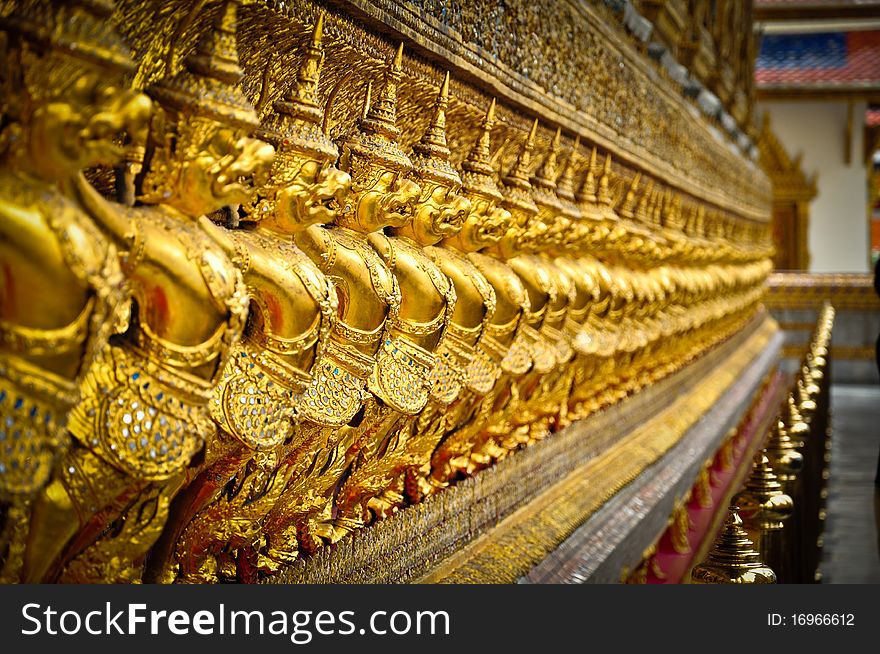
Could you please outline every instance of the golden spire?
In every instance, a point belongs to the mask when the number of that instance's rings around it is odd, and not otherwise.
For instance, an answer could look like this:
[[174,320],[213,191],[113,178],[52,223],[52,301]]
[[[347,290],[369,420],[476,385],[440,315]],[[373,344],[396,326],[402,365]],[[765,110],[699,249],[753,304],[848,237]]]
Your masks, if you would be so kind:
[[663,205],[661,189],[652,186],[650,190],[646,191],[649,195],[648,207],[646,208],[645,221],[658,227],[662,226]]
[[147,89],[147,93],[164,106],[189,114],[204,116],[220,122],[253,129],[260,124],[254,108],[245,96],[239,85],[243,75],[239,62],[236,38],[237,26],[237,1],[225,0],[211,27],[202,37],[195,51],[184,61],[184,70],[172,77],[161,80]]
[[597,189],[594,171],[597,165],[597,149],[593,147],[587,169],[585,179],[578,194],[578,201],[583,204],[596,204],[597,200],[596,194]]
[[[634,219],[634,211],[637,202],[636,195],[641,178],[641,173],[637,171],[632,181],[619,211],[620,216],[629,219]],[[651,191],[647,188],[645,192],[641,198],[646,199],[647,194]]]
[[461,167],[466,171],[483,175],[494,176],[494,171],[491,164],[491,131],[495,123],[495,114],[496,100],[493,98],[481,123],[481,134],[466,158]]
[[335,161],[338,156],[338,150],[336,146],[322,130],[323,112],[317,94],[323,60],[322,36],[324,16],[320,14],[311,35],[310,41],[302,60],[295,81],[281,99],[273,103],[274,112],[267,116],[262,128],[256,131],[256,136],[274,145],[279,155],[275,160],[280,164],[283,159],[283,152],[289,151],[306,154],[320,160]]
[[275,109],[280,113],[285,113],[316,125],[322,124],[323,113],[317,94],[323,60],[323,52],[322,43],[324,14],[320,13],[312,33],[311,39],[297,73],[297,77],[282,100],[274,104]]
[[786,425],[781,419],[777,419],[770,432],[765,451],[771,467],[781,482],[791,482],[796,480],[798,475],[803,468],[804,458],[798,450],[798,446],[790,437]]
[[0,18],[0,31],[21,35],[32,41],[48,47],[52,50],[108,68],[127,73],[135,72],[137,66],[131,57],[130,49],[119,35],[111,18],[115,8],[114,0],[83,0],[75,3],[63,0],[12,3],[14,8],[8,15]]
[[355,130],[341,139],[339,143],[341,154],[339,162],[340,168],[351,175],[354,181],[371,179],[376,168],[400,171],[412,171],[413,165],[409,157],[400,147],[396,141],[400,131],[396,125],[397,103],[397,90],[402,77],[402,60],[403,46],[401,42],[386,70],[384,77],[384,86],[372,103],[372,84],[368,82],[362,116],[358,120]]
[[669,189],[663,190],[657,189],[657,196],[654,208],[655,224],[682,229],[684,228],[683,222],[679,220],[680,217],[674,207]]
[[706,219],[706,208],[702,204],[697,207],[696,212],[696,227],[698,235],[703,236],[703,237],[707,236],[706,231],[705,219]]
[[423,135],[421,140],[413,146],[413,150],[421,154],[439,157],[447,161],[451,153],[447,145],[446,130],[446,111],[449,101],[449,72],[447,71],[435,102],[432,117],[428,127]]
[[580,144],[580,138],[577,134],[569,156],[557,180],[556,185],[557,195],[564,200],[571,203],[575,202],[575,190],[574,186],[575,162]]
[[372,100],[372,86],[373,82],[371,80],[367,82],[364,98],[362,105],[361,115],[360,120],[366,120],[370,107]]
[[418,175],[424,179],[430,179],[457,188],[461,186],[462,181],[455,169],[449,164],[450,151],[447,144],[446,129],[446,111],[449,101],[449,73],[447,72],[435,102],[431,120],[421,140],[413,145],[413,164]]
[[703,562],[694,567],[691,573],[691,583],[700,584],[763,584],[776,583],[776,574],[761,562],[760,555],[744,529],[742,520],[738,514],[738,507],[732,505],[728,510],[728,515],[711,551]]
[[400,43],[393,58],[384,75],[384,85],[381,92],[377,96],[375,102],[369,107],[364,118],[359,121],[359,126],[363,132],[381,134],[394,141],[399,136],[400,131],[396,124],[398,87],[402,78],[402,65],[403,43]]
[[538,119],[535,119],[532,125],[525,142],[513,168],[503,179],[505,185],[527,190],[531,190],[531,184],[529,178],[529,168],[531,160],[531,154],[534,148],[538,123]]
[[207,77],[219,80],[231,85],[239,82],[243,77],[243,72],[239,64],[236,36],[237,28],[237,14],[238,2],[233,0],[225,0],[215,20],[211,29],[204,33],[197,46],[195,53],[188,58],[186,64],[189,69]]
[[480,194],[500,201],[502,196],[495,180],[495,174],[491,158],[491,131],[495,123],[495,112],[496,102],[493,98],[481,123],[481,132],[479,137],[461,166],[463,171],[461,176],[463,189],[468,192]]
[[683,207],[681,195],[677,194],[672,196],[672,210],[677,217],[677,218],[681,222],[683,214]]
[[534,184],[547,190],[554,190],[556,187],[556,180],[558,173],[558,156],[561,144],[561,128],[557,128],[555,135],[548,152],[544,160],[532,179]]
[[606,156],[601,177],[600,176],[597,197],[597,201],[600,205],[611,208],[613,203],[613,199],[610,193],[611,161],[611,155],[609,152]]
[[783,526],[783,521],[790,516],[793,510],[793,500],[783,492],[781,483],[770,467],[767,455],[762,451],[755,456],[753,469],[742,491],[734,497],[733,501],[742,508],[742,514],[746,522],[753,528],[763,532],[780,530]]

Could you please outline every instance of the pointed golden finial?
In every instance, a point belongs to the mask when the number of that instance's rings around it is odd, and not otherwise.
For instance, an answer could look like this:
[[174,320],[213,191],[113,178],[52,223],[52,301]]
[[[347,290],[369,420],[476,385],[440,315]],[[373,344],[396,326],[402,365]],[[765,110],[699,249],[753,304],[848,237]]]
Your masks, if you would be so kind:
[[371,105],[372,99],[372,81],[368,81],[366,87],[362,108],[361,116],[361,120],[366,120]]
[[420,141],[413,146],[413,150],[421,154],[436,156],[448,159],[450,152],[447,145],[446,130],[446,111],[449,100],[449,72],[447,71],[436,100],[431,120]]
[[580,144],[580,136],[576,135],[575,140],[568,158],[556,183],[556,187],[557,195],[564,200],[571,203],[575,202],[575,191],[574,184],[575,164]]
[[535,119],[514,165],[508,174],[502,178],[503,185],[501,189],[503,197],[502,201],[506,208],[514,214],[514,220],[521,220],[537,214],[539,210],[533,197],[533,188],[529,178],[529,169],[531,153],[534,148],[538,123],[538,119]]
[[673,195],[672,205],[672,209],[680,222],[683,215],[683,204],[681,195],[677,193]]
[[[296,79],[281,99],[273,103],[273,112],[265,118],[264,126],[256,132],[257,136],[275,146],[277,152],[290,151],[307,154],[323,161],[335,161],[338,156],[338,149],[323,129],[324,111],[320,105],[318,90],[323,59],[323,50],[321,44],[324,17],[322,12],[316,22],[298,70]],[[284,165],[283,157],[276,157],[276,166]]]
[[770,432],[765,451],[771,466],[780,481],[785,482],[792,482],[796,480],[798,475],[803,468],[804,458],[798,450],[798,446],[790,436],[787,427],[782,419],[777,419]]
[[744,521],[754,529],[764,532],[771,531],[777,531],[783,528],[783,521],[793,513],[793,503],[792,498],[784,493],[778,478],[770,466],[768,457],[765,452],[761,451],[756,454],[752,471],[742,491],[734,497],[733,501],[742,508],[742,514]]
[[339,161],[340,168],[352,176],[353,184],[368,183],[376,183],[376,171],[412,172],[413,163],[397,142],[400,131],[396,124],[398,88],[402,78],[402,60],[403,46],[401,42],[384,72],[384,86],[373,99],[371,85],[368,84],[363,116],[358,119],[355,129],[347,134],[338,141],[341,154]]
[[324,16],[324,11],[320,12],[314,29],[312,35],[312,48],[320,48],[323,36]]
[[771,569],[763,564],[754,544],[749,538],[743,527],[743,522],[738,513],[739,509],[736,505],[728,508],[728,515],[712,549],[705,560],[696,566],[691,573],[691,583],[698,584],[765,584],[776,583],[776,575]]
[[480,194],[498,200],[502,198],[501,193],[495,180],[495,169],[493,165],[491,153],[491,131],[495,123],[495,116],[496,100],[493,98],[481,123],[481,130],[480,135],[461,166],[463,171],[461,176],[463,189],[468,192]]
[[705,206],[701,205],[697,209],[697,216],[696,220],[697,226],[697,230],[698,234],[702,236],[706,236],[706,227],[705,223],[706,217],[706,210]]
[[647,182],[639,200],[638,205],[635,211],[635,219],[644,223],[651,223],[651,216],[656,195],[652,179],[648,178]]
[[634,177],[618,212],[621,217],[629,219],[634,219],[634,211],[637,201],[636,194],[641,178],[641,173],[637,172]]
[[[671,215],[666,211],[665,213],[664,194],[659,188],[654,190],[652,200],[652,205],[649,219],[658,227],[671,224]],[[664,214],[666,217],[664,220]]]
[[611,208],[613,201],[610,191],[610,183],[612,159],[609,152],[605,159],[601,176],[599,182],[597,197],[597,201],[600,205]]
[[535,145],[535,140],[538,124],[538,119],[536,118],[533,123],[519,155],[512,169],[504,179],[505,184],[519,187],[525,189],[531,189],[531,185],[529,179],[529,168],[531,160],[531,154]]
[[400,43],[393,58],[384,75],[384,85],[381,91],[377,96],[375,101],[369,108],[364,118],[359,121],[359,125],[362,131],[369,133],[381,134],[394,141],[399,136],[400,131],[396,124],[398,88],[402,78],[402,63],[403,43]]
[[463,181],[449,162],[450,151],[447,145],[446,128],[446,111],[449,100],[449,73],[447,72],[435,102],[434,109],[430,123],[421,140],[413,146],[413,152],[412,161],[418,176],[423,179],[427,179],[459,189]]
[[240,82],[244,75],[239,63],[236,34],[237,30],[237,1],[225,0],[211,27],[202,37],[194,52],[186,58],[183,70],[171,78],[164,79],[149,87],[147,93],[167,108],[208,117],[217,121],[247,128],[259,127],[259,121],[254,107],[247,99],[240,87]]
[[481,133],[465,160],[462,164],[462,168],[466,171],[486,175],[493,176],[494,171],[491,163],[491,131],[495,123],[495,114],[496,100],[493,98],[481,123]]
[[532,180],[536,185],[549,190],[556,188],[556,178],[558,174],[558,156],[561,144],[561,128],[557,128],[554,138],[548,151],[547,155]]
[[285,113],[316,125],[321,123],[323,114],[317,94],[323,60],[322,40],[324,16],[323,11],[319,15],[298,71],[296,79],[284,96],[284,99],[274,104],[275,110],[281,113]]
[[578,201],[582,204],[594,205],[597,201],[596,192],[597,194],[597,186],[594,172],[597,166],[597,147],[592,147],[590,159],[587,168],[585,179],[578,194]]
[[239,63],[236,35],[238,2],[234,0],[225,0],[212,26],[203,36],[198,43],[195,53],[188,58],[186,66],[192,70],[196,70],[206,77],[212,77],[228,84],[235,84],[243,78],[243,73]]

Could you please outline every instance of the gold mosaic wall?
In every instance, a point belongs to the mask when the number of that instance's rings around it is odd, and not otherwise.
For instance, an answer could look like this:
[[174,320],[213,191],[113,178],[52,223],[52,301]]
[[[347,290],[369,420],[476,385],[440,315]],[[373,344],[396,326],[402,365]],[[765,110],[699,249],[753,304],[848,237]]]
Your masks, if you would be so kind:
[[350,540],[371,524],[442,496],[452,487],[657,383],[762,319],[761,298],[770,263],[768,182],[751,161],[653,65],[607,6],[557,3],[510,3],[503,14],[485,14],[480,3],[451,4],[452,15],[431,4],[368,2],[142,2],[22,0],[0,4],[2,119],[0,126],[0,554],[3,581],[201,582],[270,580]]

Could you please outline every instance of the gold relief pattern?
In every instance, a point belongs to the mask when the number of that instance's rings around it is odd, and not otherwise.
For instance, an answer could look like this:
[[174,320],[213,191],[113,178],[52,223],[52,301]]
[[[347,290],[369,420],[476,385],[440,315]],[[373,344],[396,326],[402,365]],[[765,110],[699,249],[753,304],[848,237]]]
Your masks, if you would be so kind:
[[880,299],[874,289],[872,275],[865,273],[821,273],[775,272],[768,277],[767,305],[772,308],[803,309],[820,310],[825,302],[830,302],[837,310],[877,310],[880,306]]
[[[495,56],[482,75],[502,81],[498,102],[430,64],[371,33],[372,20],[400,9],[382,0],[364,0],[379,12],[361,22],[344,16],[345,1],[325,10],[312,1],[133,4],[23,0],[3,5],[4,57],[0,163],[0,233],[15,246],[0,245],[3,283],[17,295],[0,297],[0,546],[3,581],[250,582],[277,576],[368,525],[411,505],[440,501],[448,488],[681,370],[758,316],[769,269],[768,186],[749,164],[717,140],[647,68],[636,51],[595,8],[514,2],[508,13],[463,0],[441,16],[428,4],[421,49],[443,48],[437,24],[454,25],[465,38],[464,67],[481,48]],[[66,78],[76,81],[57,115],[46,110]],[[45,318],[28,314],[21,297],[38,292]],[[61,146],[68,127],[85,139],[77,153]],[[546,48],[563,30],[583,47]],[[685,548],[687,524],[678,516],[679,546]],[[469,42],[485,31],[494,37],[478,47]],[[695,422],[703,400],[680,418]],[[56,26],[47,41],[39,34],[43,23]],[[136,90],[124,89],[123,75],[133,75]],[[116,29],[132,42],[136,65]],[[676,440],[672,429],[662,435],[665,449]],[[584,85],[581,70],[601,72]]]
[[[739,188],[758,199],[749,202],[752,218],[760,217],[770,197],[769,183],[761,179],[758,195],[754,169],[704,129],[694,130],[686,104],[666,88],[658,89],[649,81],[654,74],[625,35],[617,20],[599,6],[553,2],[508,2],[502,7],[473,0],[460,0],[442,5],[416,0],[402,3],[389,0],[369,0],[366,4],[375,15],[401,22],[430,49],[453,53],[500,80],[517,95],[517,101],[532,106],[535,113],[550,112],[563,118],[572,132],[592,129],[632,157],[659,162],[670,176],[685,175],[707,192],[721,179],[730,200]],[[339,36],[350,42],[363,38],[368,49],[376,46],[368,39],[340,23]],[[294,18],[310,11],[293,3],[284,5],[284,14]],[[581,71],[590,71],[591,84],[584,84]],[[450,28],[463,42],[449,35]]]

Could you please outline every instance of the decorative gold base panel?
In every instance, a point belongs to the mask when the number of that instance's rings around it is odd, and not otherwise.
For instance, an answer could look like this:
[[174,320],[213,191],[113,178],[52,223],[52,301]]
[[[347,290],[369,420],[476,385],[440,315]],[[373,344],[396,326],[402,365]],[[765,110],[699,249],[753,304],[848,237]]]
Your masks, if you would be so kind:
[[563,541],[601,505],[670,449],[733,383],[779,328],[763,310],[742,330],[682,370],[601,413],[577,423],[546,440],[506,458],[497,465],[379,523],[308,559],[299,561],[275,579],[274,583],[383,583],[438,582],[509,583],[515,581]]

